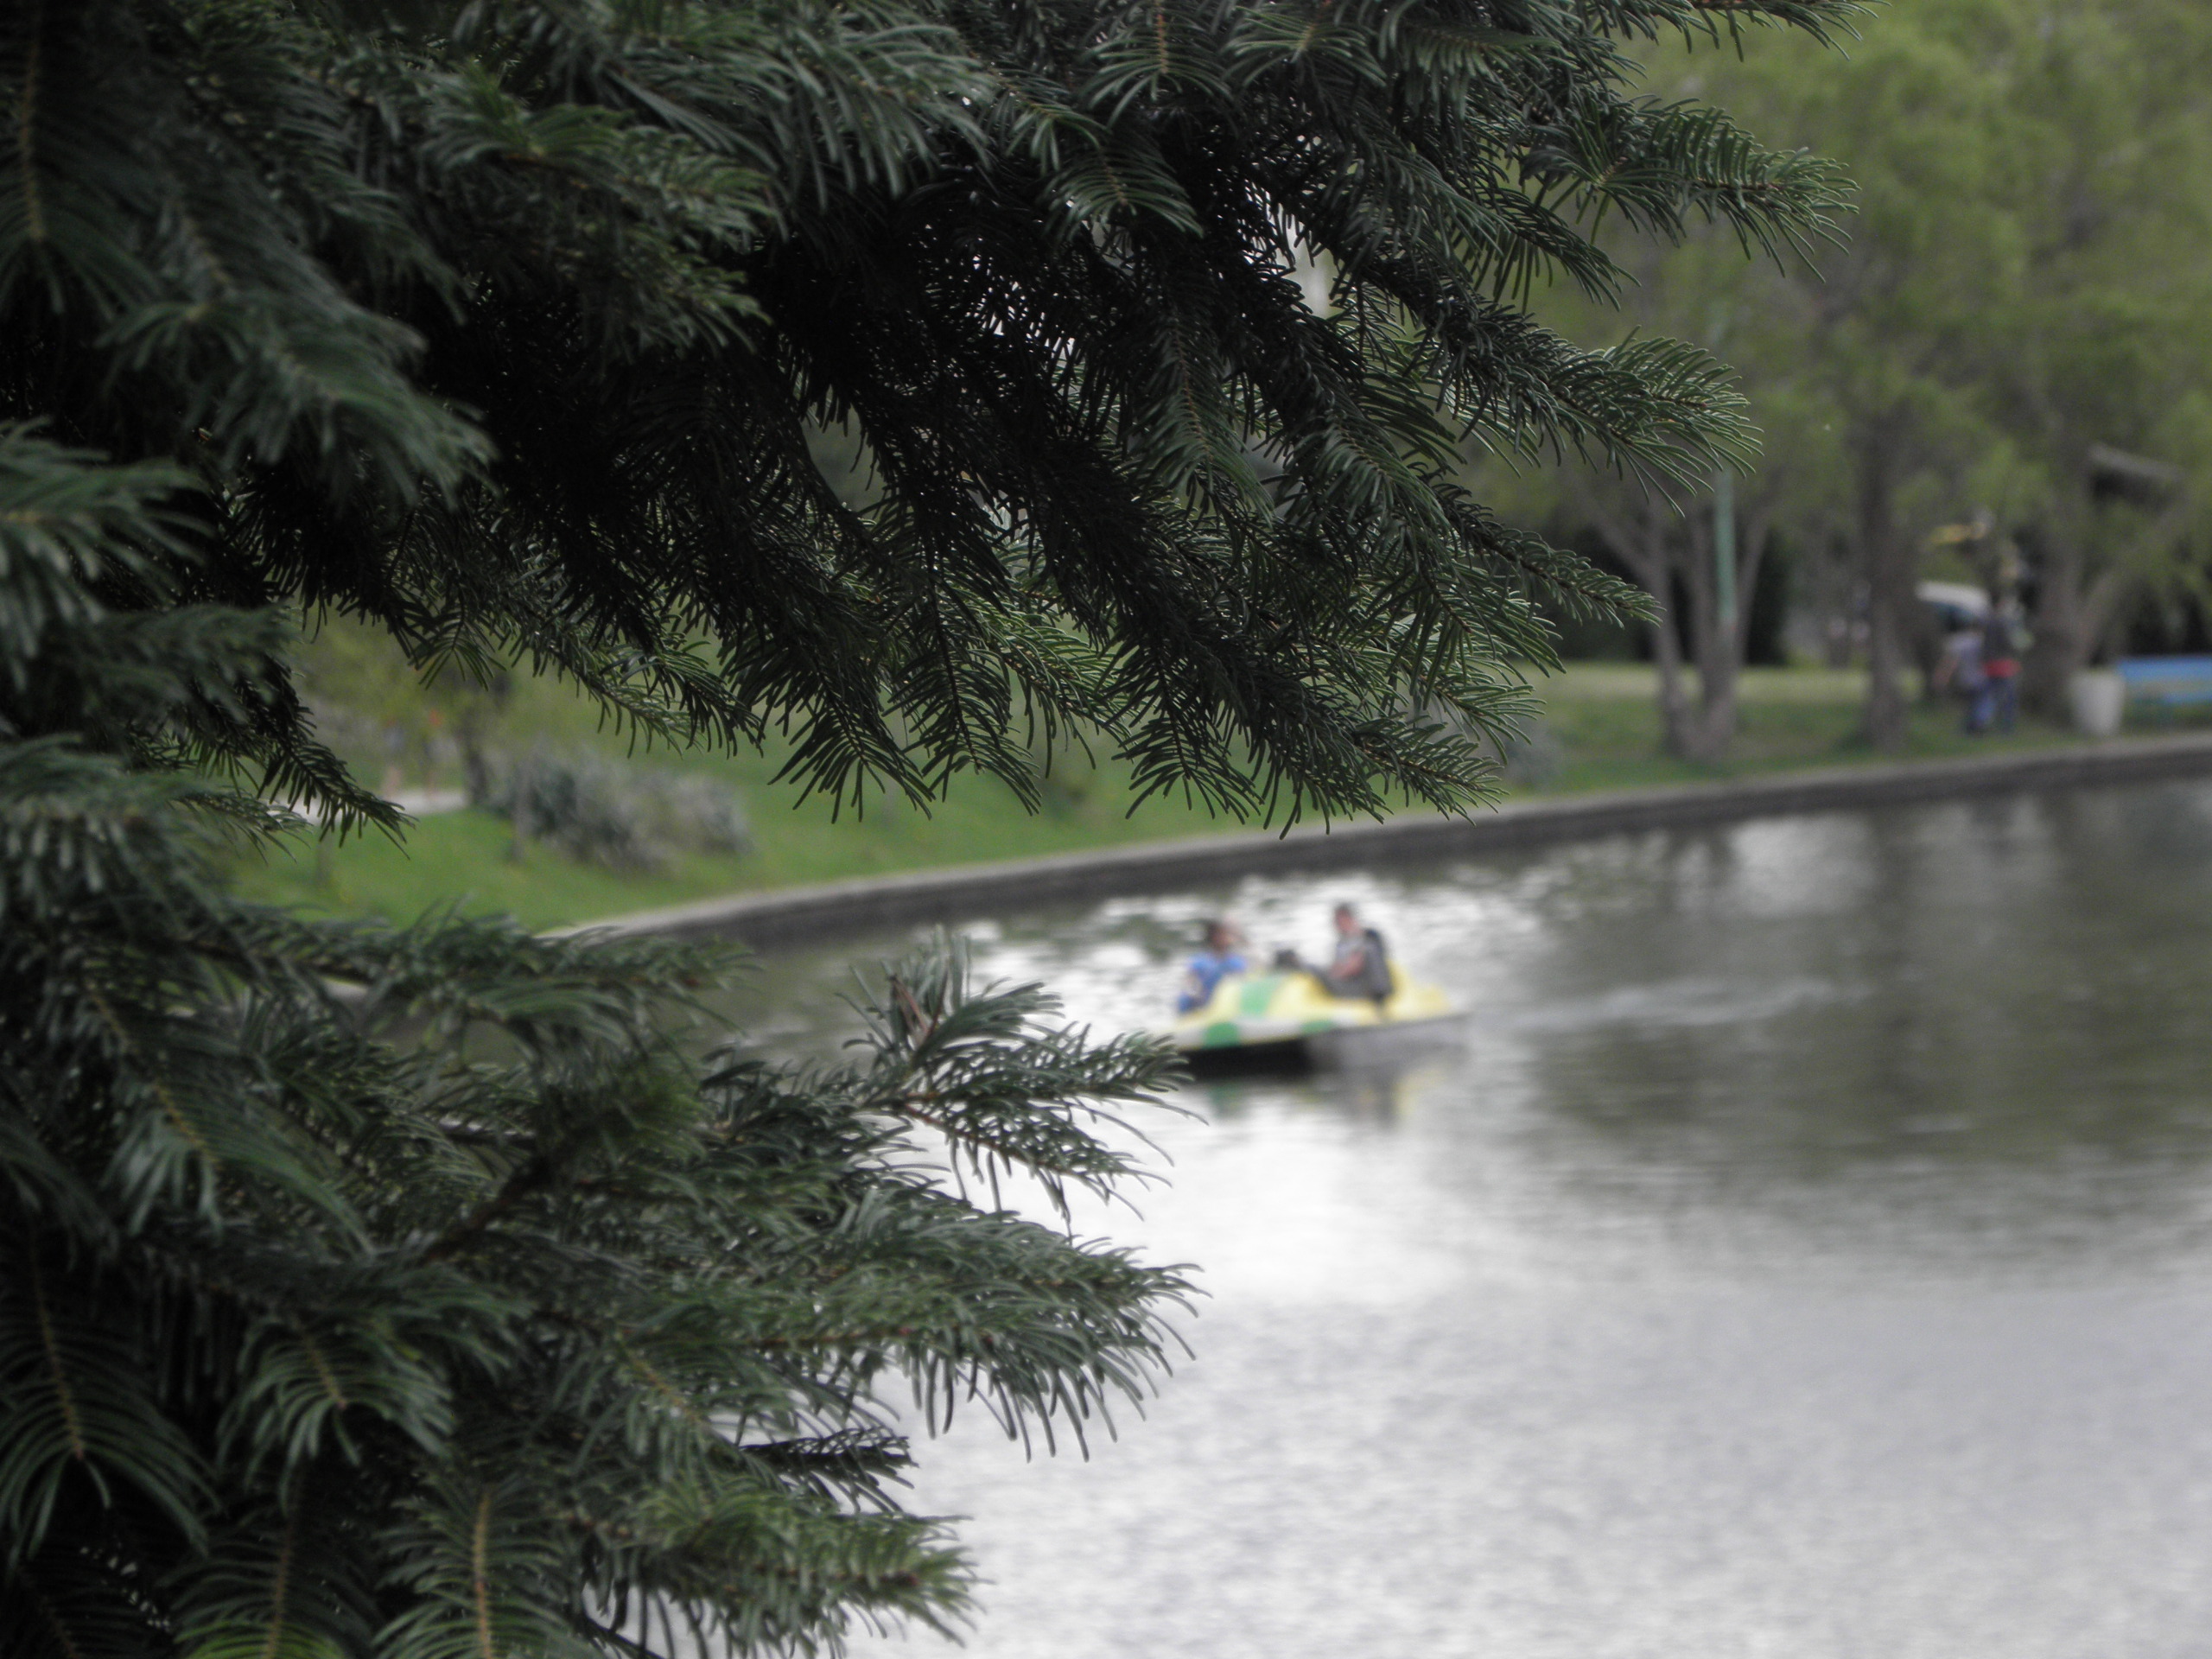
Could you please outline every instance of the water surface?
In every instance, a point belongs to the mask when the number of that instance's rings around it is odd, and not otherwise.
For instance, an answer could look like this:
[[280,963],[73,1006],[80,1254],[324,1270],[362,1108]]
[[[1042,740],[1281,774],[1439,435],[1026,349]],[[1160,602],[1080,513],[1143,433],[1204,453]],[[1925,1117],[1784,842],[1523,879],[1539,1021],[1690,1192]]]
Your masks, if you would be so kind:
[[[1231,889],[1002,919],[976,931],[989,972],[1051,982],[1078,1017],[1110,1028],[1154,1023],[1196,918],[1232,909],[1260,946],[1324,944],[1330,906],[1350,898],[1469,1010],[1463,1048],[1362,1072],[1194,1090],[1197,1119],[1157,1124],[1173,1185],[1087,1226],[1204,1270],[1193,1348],[1147,1414],[1079,1456],[1028,1461],[979,1418],[921,1447],[920,1504],[969,1518],[963,1530],[989,1582],[967,1651],[983,1659],[2044,1659],[2212,1653],[2212,790],[2169,786],[1779,820],[1363,874],[1256,879]],[[745,1013],[780,1048],[827,1048],[845,1028],[834,993],[859,947],[780,956]],[[954,1653],[921,1634],[855,1643],[860,1655]]]

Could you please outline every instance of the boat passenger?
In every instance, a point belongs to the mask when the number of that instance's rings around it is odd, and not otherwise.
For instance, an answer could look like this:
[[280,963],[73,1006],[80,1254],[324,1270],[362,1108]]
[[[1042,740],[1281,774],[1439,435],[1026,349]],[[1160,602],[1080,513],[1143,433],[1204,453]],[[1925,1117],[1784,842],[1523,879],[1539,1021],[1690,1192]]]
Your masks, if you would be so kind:
[[1203,950],[1191,959],[1177,1006],[1178,1014],[1189,1014],[1208,1004],[1222,978],[1230,974],[1241,974],[1248,970],[1248,963],[1239,948],[1243,939],[1232,924],[1217,918],[1205,924]]
[[1386,946],[1378,931],[1363,925],[1351,905],[1339,904],[1332,914],[1338,938],[1332,962],[1317,976],[1332,996],[1347,999],[1368,998],[1380,1006],[1392,995],[1393,986]]

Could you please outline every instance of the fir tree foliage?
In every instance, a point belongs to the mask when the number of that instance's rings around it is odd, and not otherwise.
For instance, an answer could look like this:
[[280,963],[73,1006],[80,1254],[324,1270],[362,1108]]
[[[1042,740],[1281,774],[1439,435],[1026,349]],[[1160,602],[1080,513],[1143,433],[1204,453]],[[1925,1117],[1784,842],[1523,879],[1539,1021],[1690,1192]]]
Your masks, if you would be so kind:
[[[1494,519],[1452,481],[1467,435],[1518,454],[1571,448],[1658,474],[1700,474],[1751,440],[1719,364],[1658,339],[1582,350],[1535,323],[1516,301],[1539,278],[1612,293],[1621,275],[1590,236],[1608,218],[1666,235],[1710,219],[1768,253],[1823,237],[1841,188],[1827,162],[1763,149],[1719,111],[1637,98],[1626,46],[1662,33],[1728,43],[1759,24],[1828,31],[1854,9],[1840,0],[1332,0],[732,4],[660,1],[22,0],[1,20],[0,416],[50,420],[60,441],[192,471],[198,597],[373,617],[427,664],[525,657],[572,676],[649,728],[737,743],[787,728],[799,778],[841,791],[873,779],[924,794],[968,766],[1033,788],[1028,724],[1094,728],[1132,755],[1143,788],[1187,788],[1232,811],[1372,810],[1394,792],[1452,809],[1479,797],[1482,736],[1525,704],[1503,657],[1548,659],[1532,590],[1573,607],[1634,603],[1627,591]],[[286,790],[378,812],[320,753],[280,676],[229,740]],[[851,499],[826,481],[809,441],[835,430],[862,445],[867,487]],[[1330,273],[1329,315],[1317,315],[1295,277],[1313,259]]]
[[[1530,321],[1518,299],[1548,273],[1608,293],[1619,276],[1587,238],[1607,214],[1668,235],[1703,217],[1770,251],[1823,235],[1840,186],[1821,162],[1763,150],[1716,111],[1637,100],[1623,41],[1840,23],[1841,0],[1284,0],[1275,4],[617,0],[15,0],[0,13],[0,1651],[79,1659],[406,1659],[815,1649],[859,1619],[957,1617],[967,1580],[944,1529],[897,1501],[906,1446],[882,1405],[903,1379],[932,1421],[974,1408],[1049,1444],[1149,1385],[1181,1278],[1000,1207],[1001,1177],[1108,1192],[1136,1173],[1098,1115],[1157,1099],[1170,1063],[1154,1045],[1066,1033],[1040,990],[974,986],[949,944],[886,970],[850,1060],[799,1071],[696,1044],[687,1021],[728,963],[696,950],[435,917],[408,930],[313,923],[235,903],[211,874],[210,842],[283,833],[298,802],[349,826],[396,817],[319,744],[286,667],[288,617],[365,616],[430,667],[550,666],[652,734],[737,744],[787,729],[799,778],[839,793],[875,779],[924,796],[964,767],[1033,788],[1030,722],[1104,733],[1151,789],[1185,787],[1233,811],[1373,810],[1395,791],[1449,808],[1478,798],[1481,739],[1519,706],[1509,656],[1548,656],[1531,595],[1605,607],[1624,591],[1491,517],[1453,482],[1465,438],[1681,474],[1750,442],[1717,364],[1663,340],[1580,350]],[[816,458],[842,443],[862,464],[842,486]]]
[[[1115,1400],[1143,1395],[1180,1278],[1001,1210],[995,1179],[1019,1167],[1057,1197],[1125,1184],[1130,1163],[1097,1133],[1096,1114],[1154,1098],[1171,1062],[1149,1039],[1096,1044],[1060,1029],[1038,988],[974,987],[957,949],[937,948],[887,970],[855,1061],[800,1071],[688,1043],[681,1011],[728,964],[658,941],[531,938],[506,925],[438,918],[409,931],[304,921],[231,901],[210,879],[204,834],[244,810],[219,786],[51,737],[0,745],[0,1649],[13,1656],[448,1656],[676,1653],[686,1637],[742,1651],[810,1648],[856,1616],[942,1621],[962,1607],[966,1574],[940,1526],[893,1501],[906,1451],[879,1402],[887,1377],[906,1377],[931,1422],[981,1408],[1019,1433],[1083,1433]],[[87,545],[161,544],[166,473],[104,467],[18,434],[0,445],[0,622],[46,696],[190,710],[207,685],[248,678],[269,648],[259,620],[180,607],[157,652],[130,648],[146,617],[109,613],[69,579]]]

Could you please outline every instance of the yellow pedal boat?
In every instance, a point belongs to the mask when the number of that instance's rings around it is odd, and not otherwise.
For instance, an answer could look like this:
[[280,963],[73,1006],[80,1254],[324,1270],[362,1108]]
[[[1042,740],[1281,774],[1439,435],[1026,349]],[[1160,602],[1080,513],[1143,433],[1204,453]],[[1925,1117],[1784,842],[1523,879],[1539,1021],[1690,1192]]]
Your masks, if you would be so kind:
[[1337,1057],[1348,1043],[1410,1027],[1437,1028],[1458,1012],[1440,987],[1408,979],[1396,963],[1390,963],[1393,993],[1382,1001],[1333,997],[1312,972],[1300,970],[1225,975],[1205,1005],[1182,1017],[1172,1030],[1172,1040],[1194,1070],[1210,1071],[1242,1068],[1297,1066]]

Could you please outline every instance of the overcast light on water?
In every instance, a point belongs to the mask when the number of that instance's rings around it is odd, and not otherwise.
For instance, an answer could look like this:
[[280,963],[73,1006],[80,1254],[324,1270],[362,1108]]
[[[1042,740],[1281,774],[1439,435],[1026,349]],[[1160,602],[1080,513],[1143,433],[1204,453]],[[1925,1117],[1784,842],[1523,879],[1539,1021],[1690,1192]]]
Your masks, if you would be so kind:
[[[2212,789],[2164,786],[1797,818],[1612,839],[1473,862],[1252,880],[1236,888],[1001,918],[974,931],[987,973],[1046,980],[1101,1029],[1157,1023],[1196,918],[1230,908],[1258,945],[1322,946],[1335,900],[1362,904],[1413,971],[1443,983],[1467,1010],[1462,1045],[1358,1071],[1194,1089],[1153,1127],[1172,1181],[1084,1227],[1198,1268],[1207,1295],[1185,1331],[1195,1352],[1118,1437],[1033,1462],[978,1416],[919,1448],[918,1503],[957,1516],[986,1582],[966,1651],[980,1659],[2074,1659],[2203,1656],[2212,1637]],[[743,1013],[778,1048],[827,1048],[840,963],[897,947],[889,940],[781,957]],[[855,1642],[856,1654],[923,1659],[958,1650],[922,1632]]]

